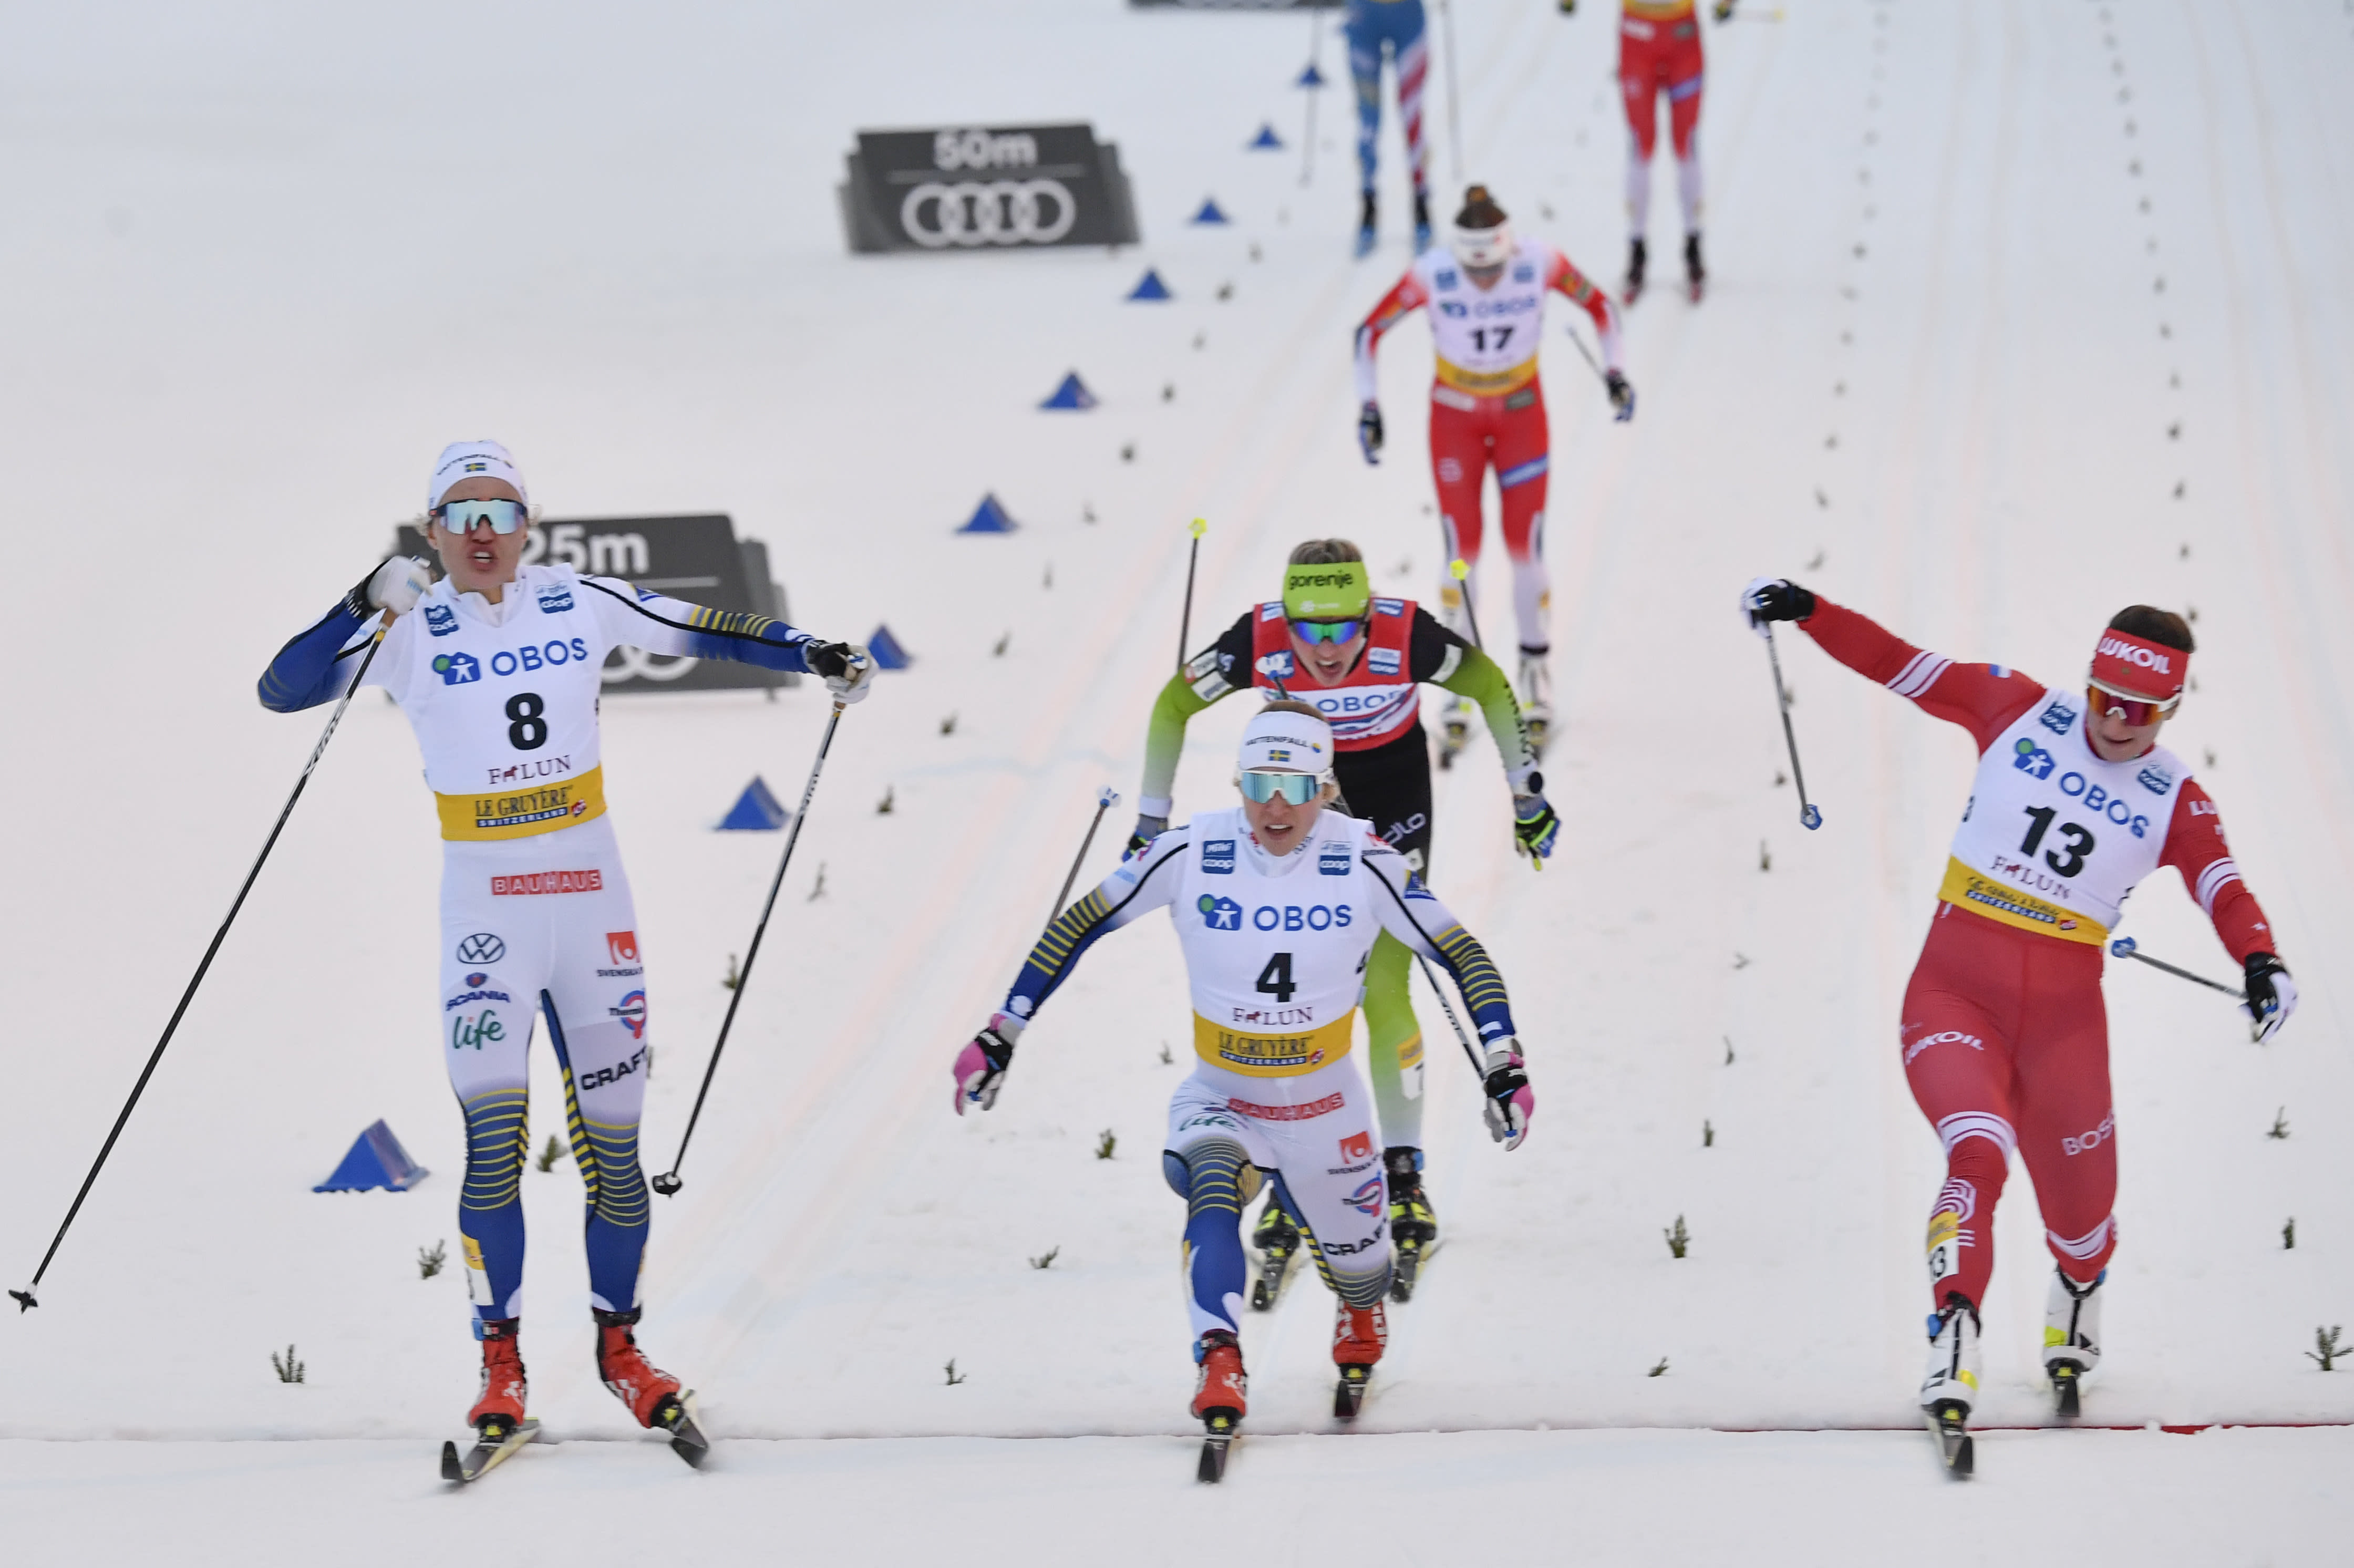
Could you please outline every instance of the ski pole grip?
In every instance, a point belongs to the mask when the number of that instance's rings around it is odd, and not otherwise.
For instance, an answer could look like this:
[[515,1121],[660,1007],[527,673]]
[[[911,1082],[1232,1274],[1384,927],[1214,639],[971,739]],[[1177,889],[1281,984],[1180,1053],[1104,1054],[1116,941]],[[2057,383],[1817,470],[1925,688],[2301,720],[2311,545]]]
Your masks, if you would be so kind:
[[2136,956],[2137,944],[2135,938],[2127,937],[2116,938],[2111,942],[2109,950],[2113,957],[2123,959]]

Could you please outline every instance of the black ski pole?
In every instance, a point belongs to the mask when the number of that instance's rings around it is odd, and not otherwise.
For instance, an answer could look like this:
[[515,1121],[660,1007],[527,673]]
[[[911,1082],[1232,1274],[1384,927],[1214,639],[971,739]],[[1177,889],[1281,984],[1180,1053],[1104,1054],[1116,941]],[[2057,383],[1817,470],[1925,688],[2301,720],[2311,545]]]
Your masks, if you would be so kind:
[[825,727],[758,922],[751,938],[691,1113],[689,1122],[669,1171],[652,1179],[651,1186],[664,1196],[673,1195],[684,1185],[678,1172],[709,1090],[735,1017],[746,990],[778,895],[845,704],[836,700]]
[[1320,16],[1322,0],[1310,0],[1311,48],[1309,64],[1301,84],[1309,95],[1306,115],[1303,169],[1300,184],[1304,189],[1311,184],[1315,148],[1316,109],[1318,97],[1323,87],[1319,63],[1320,52]]
[[1417,954],[1416,959],[1452,1029],[1475,1071],[1484,1080],[1487,1072],[1483,1061],[1471,1044],[1428,960]]
[[1564,323],[1564,330],[1577,350],[1606,389],[1608,386],[1608,375],[1605,368],[1585,344],[1582,337],[1572,324]]
[[2218,982],[2139,952],[2136,939],[2129,938],[2119,938],[2108,944],[2112,957],[2135,959],[2179,978],[2218,991],[2244,1003],[2247,998],[2242,989]]
[[1771,624],[1766,623],[1765,630],[1781,721],[1785,733],[1794,777],[1801,803],[1800,821],[1810,831],[1819,829],[1823,819],[1819,808],[1808,802],[1788,709],[1790,705],[1778,663],[1778,656]]
[[1119,797],[1117,791],[1106,787],[1100,790],[1097,809],[1079,851],[1074,861],[1058,895],[1049,918],[1050,924],[1063,913],[1067,896],[1101,821],[1109,808],[1118,802]]
[[30,1282],[23,1290],[6,1293],[19,1304],[20,1314],[38,1305],[36,1291],[145,1088],[297,803],[378,650],[389,621],[379,627],[350,683],[335,706],[269,835],[195,971]]
[[1181,630],[1178,651],[1177,667],[1182,673],[1187,662],[1187,646],[1190,634],[1190,613],[1198,558],[1199,543],[1206,529],[1206,519],[1196,517],[1191,525],[1192,543],[1189,551],[1188,573],[1181,620]]
[[1484,651],[1484,643],[1480,635],[1468,580],[1469,568],[1467,561],[1458,556],[1449,564],[1449,572],[1458,584],[1474,646]]

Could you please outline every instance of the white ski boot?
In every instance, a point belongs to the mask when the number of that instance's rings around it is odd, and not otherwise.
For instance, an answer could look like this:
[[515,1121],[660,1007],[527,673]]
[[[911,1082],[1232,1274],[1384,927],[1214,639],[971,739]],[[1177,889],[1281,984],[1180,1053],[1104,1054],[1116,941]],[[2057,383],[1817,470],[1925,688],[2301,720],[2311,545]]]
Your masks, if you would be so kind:
[[2058,1415],[2073,1418],[2080,1414],[2079,1392],[2084,1382],[2097,1367],[2100,1358],[2101,1287],[2105,1280],[2105,1269],[2089,1285],[2078,1286],[2055,1266],[2047,1299],[2042,1353],[2043,1363],[2056,1396]]
[[1958,1478],[1969,1477],[1974,1467],[1974,1446],[1966,1423],[1980,1387],[1982,1362],[1978,1318],[1972,1305],[1957,1294],[1948,1294],[1945,1308],[1928,1319],[1929,1356],[1919,1395],[1924,1424],[1940,1446],[1941,1457],[1949,1473]]
[[1551,679],[1546,652],[1532,652],[1522,648],[1520,658],[1520,679],[1522,713],[1533,759],[1541,762],[1549,741],[1553,712],[1551,701]]

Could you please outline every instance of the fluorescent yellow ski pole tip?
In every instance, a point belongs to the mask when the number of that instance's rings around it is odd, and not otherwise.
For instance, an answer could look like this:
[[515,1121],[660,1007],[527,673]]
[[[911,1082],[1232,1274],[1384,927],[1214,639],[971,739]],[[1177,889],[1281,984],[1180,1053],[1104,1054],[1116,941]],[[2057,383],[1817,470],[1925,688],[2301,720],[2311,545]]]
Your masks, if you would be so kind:
[[1203,536],[1206,531],[1206,522],[1204,518],[1198,517],[1193,520],[1190,528],[1191,535],[1197,539]]
[[1468,578],[1469,567],[1464,559],[1458,557],[1451,562],[1448,568],[1451,576],[1459,582]]

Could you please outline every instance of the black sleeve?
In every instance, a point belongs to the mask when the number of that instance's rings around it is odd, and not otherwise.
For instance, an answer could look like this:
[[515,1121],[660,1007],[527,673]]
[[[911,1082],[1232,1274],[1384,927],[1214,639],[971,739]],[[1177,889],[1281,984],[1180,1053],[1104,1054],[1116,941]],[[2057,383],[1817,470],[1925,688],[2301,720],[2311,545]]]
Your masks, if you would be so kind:
[[[1437,680],[1444,670],[1459,667],[1462,652],[1469,652],[1471,644],[1449,630],[1417,603],[1410,633],[1408,663],[1412,679],[1418,683]],[[1458,651],[1453,658],[1449,659],[1450,651]]]
[[1232,689],[1246,688],[1253,683],[1254,624],[1258,611],[1255,609],[1244,614],[1225,632],[1187,663],[1188,679],[1196,683],[1214,669]]

